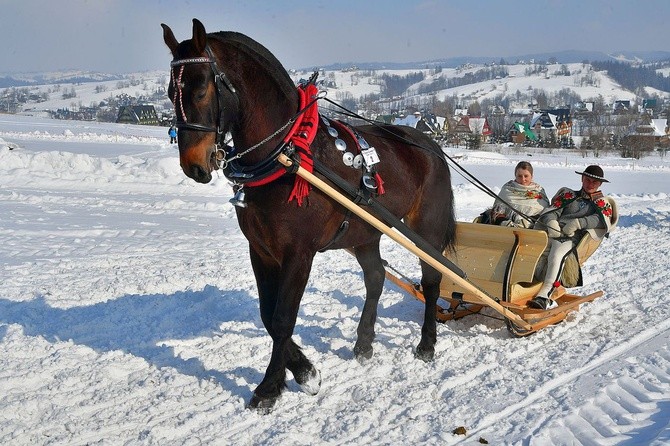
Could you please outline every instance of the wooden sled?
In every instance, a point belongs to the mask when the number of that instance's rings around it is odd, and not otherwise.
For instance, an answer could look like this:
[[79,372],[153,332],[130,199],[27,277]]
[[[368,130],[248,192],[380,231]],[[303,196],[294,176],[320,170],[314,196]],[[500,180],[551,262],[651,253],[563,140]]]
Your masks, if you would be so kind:
[[[602,295],[600,291],[583,297],[567,294],[564,289],[558,289],[550,296],[560,304],[556,309],[546,311],[527,308],[527,303],[540,288],[540,283],[533,282],[533,275],[539,259],[549,242],[543,231],[467,223],[457,223],[457,243],[454,254],[434,252],[433,256],[420,247],[421,242],[416,234],[401,233],[362,208],[330,185],[302,167],[293,165],[293,161],[284,154],[279,154],[278,161],[285,166],[295,168],[297,174],[347,209],[434,268],[443,274],[440,296],[451,304],[449,309],[438,309],[437,320],[445,320],[479,311],[484,307],[489,307],[505,318],[508,328],[514,335],[524,336],[564,319],[569,312],[577,309],[581,303],[590,301]],[[419,286],[406,282],[390,273],[387,267],[387,276],[418,299],[425,302]],[[584,262],[599,244],[594,241],[582,240],[578,246],[588,255],[579,255],[580,262]]]
[[[527,304],[539,291],[542,283],[533,279],[538,263],[548,244],[548,239],[545,231],[482,224],[458,222],[457,227],[457,243],[453,253],[444,252],[447,257],[467,273],[467,280],[498,300],[502,306],[521,317],[531,328],[520,326],[509,318],[505,318],[509,331],[517,336],[525,336],[549,325],[560,322],[572,311],[577,310],[582,303],[589,302],[602,295],[602,290],[582,297],[567,293],[565,288],[559,286],[550,297],[558,303],[558,308],[550,310],[540,310],[529,308]],[[445,321],[476,313],[488,305],[468,289],[456,283],[448,275],[443,275],[440,295],[450,305],[438,308],[437,320]],[[420,285],[397,275],[397,271],[387,266],[386,277],[414,297],[424,302]],[[601,244],[586,233],[576,248],[580,267]]]

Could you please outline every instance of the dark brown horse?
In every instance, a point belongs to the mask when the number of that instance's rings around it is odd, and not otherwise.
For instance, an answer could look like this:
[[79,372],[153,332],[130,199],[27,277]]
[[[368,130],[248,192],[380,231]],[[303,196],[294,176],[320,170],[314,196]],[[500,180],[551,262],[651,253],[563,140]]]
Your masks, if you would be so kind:
[[[320,384],[320,374],[292,339],[300,302],[307,283],[315,254],[321,250],[349,248],[362,268],[366,289],[366,298],[358,328],[354,354],[360,360],[371,357],[377,308],[385,278],[385,271],[379,249],[381,233],[315,188],[296,194],[297,178],[276,161],[279,152],[312,152],[302,158],[303,166],[313,162],[330,170],[366,198],[372,197],[439,252],[454,243],[455,223],[449,170],[440,147],[424,134],[409,127],[366,125],[350,129],[339,122],[313,116],[296,130],[296,123],[315,109],[314,88],[297,88],[278,60],[263,46],[243,34],[231,32],[206,33],[203,24],[194,18],[192,39],[178,42],[170,28],[163,24],[164,40],[173,55],[169,93],[176,109],[180,163],[185,174],[200,183],[210,182],[213,170],[223,168],[224,174],[246,192],[245,207],[236,207],[238,222],[249,243],[250,257],[258,288],[262,321],[273,341],[272,355],[264,378],[255,390],[248,407],[270,410],[285,386],[287,368],[306,392],[316,394]],[[422,285],[426,303],[421,339],[416,349],[417,358],[428,361],[433,358],[436,339],[436,309],[441,273],[422,262]],[[380,162],[367,158],[351,161],[350,157],[368,145],[373,147]],[[290,133],[298,131],[298,138],[314,139],[310,144],[294,144]],[[231,134],[234,148],[225,144],[224,137]],[[323,171],[315,168],[313,173],[324,179]]]

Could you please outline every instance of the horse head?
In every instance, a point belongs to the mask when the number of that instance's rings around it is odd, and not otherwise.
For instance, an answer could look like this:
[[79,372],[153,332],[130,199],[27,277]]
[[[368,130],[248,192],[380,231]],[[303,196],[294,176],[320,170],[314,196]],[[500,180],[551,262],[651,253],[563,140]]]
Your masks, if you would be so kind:
[[[198,182],[207,183],[213,178],[211,172],[225,166],[233,154],[243,152],[250,147],[254,147],[254,152],[235,162],[252,165],[261,161],[281,139],[286,132],[273,135],[296,111],[299,98],[288,74],[270,52],[253,40],[239,33],[229,32],[207,33],[199,20],[193,18],[193,34],[191,39],[178,42],[169,26],[162,24],[164,41],[173,55],[168,93],[175,108],[177,123],[180,164],[185,174]],[[224,140],[229,131],[236,149],[229,148]]]

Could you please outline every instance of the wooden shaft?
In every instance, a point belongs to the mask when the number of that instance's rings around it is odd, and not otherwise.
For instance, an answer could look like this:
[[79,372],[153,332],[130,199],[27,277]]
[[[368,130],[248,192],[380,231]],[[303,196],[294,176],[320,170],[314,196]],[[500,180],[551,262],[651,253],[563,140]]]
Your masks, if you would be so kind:
[[[383,233],[437,270],[446,275],[458,285],[467,289],[484,303],[512,321],[523,329],[532,330],[532,326],[527,323],[521,316],[507,309],[467,280],[462,278],[438,261],[417,247],[408,239],[372,215],[325,182],[298,165],[297,174],[304,179],[378,230]],[[279,154],[278,161],[285,166],[290,168],[294,162],[284,154]]]

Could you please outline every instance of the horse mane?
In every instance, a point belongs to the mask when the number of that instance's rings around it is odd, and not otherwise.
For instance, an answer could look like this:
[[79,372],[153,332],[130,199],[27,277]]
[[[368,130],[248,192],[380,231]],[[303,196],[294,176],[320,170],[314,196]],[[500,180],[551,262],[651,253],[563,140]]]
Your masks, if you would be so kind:
[[296,93],[296,88],[294,83],[281,63],[269,50],[259,43],[251,38],[241,33],[229,31],[221,31],[209,34],[208,37],[212,37],[225,44],[232,45],[252,58],[271,73],[276,75],[272,77],[276,80],[284,94],[288,97]]

